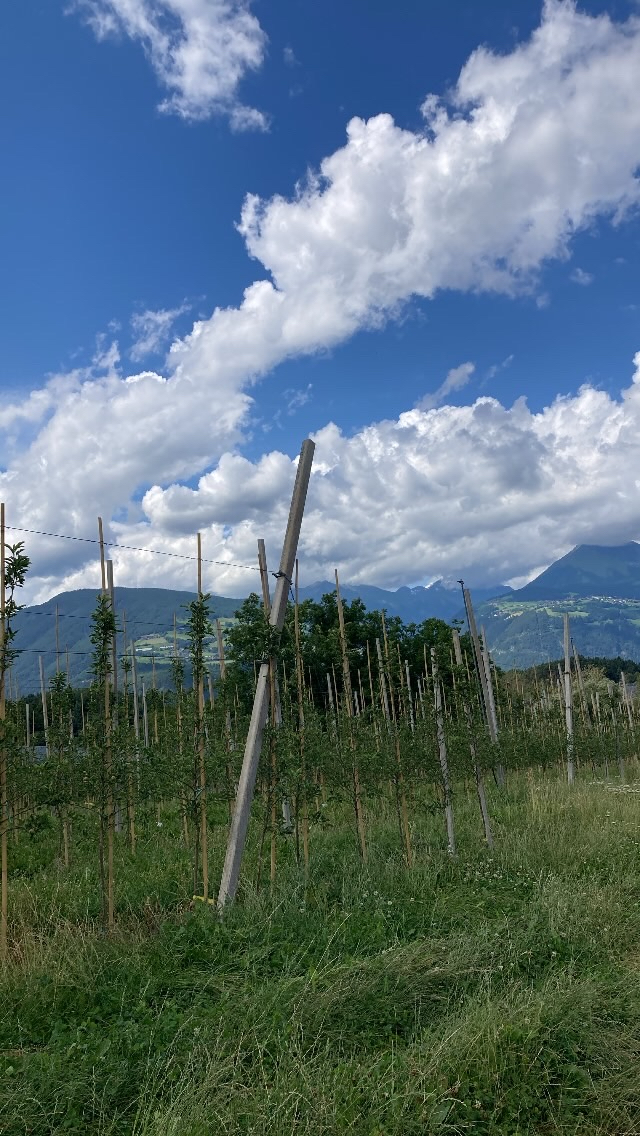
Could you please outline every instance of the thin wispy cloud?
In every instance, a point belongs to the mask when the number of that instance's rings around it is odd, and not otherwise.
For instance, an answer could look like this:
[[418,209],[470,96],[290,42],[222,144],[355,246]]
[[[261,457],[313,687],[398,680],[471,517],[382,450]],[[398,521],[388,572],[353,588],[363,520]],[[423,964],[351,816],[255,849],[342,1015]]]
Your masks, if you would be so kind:
[[515,356],[511,354],[504,359],[499,363],[491,365],[488,370],[485,377],[485,381],[489,381],[496,377],[496,375],[510,366]]
[[134,339],[128,353],[133,361],[138,362],[153,354],[157,353],[165,347],[177,319],[187,311],[189,307],[186,303],[176,308],[172,309],[147,310],[143,312],[134,314],[131,319],[131,327]]
[[570,280],[574,283],[584,287],[588,286],[594,282],[594,275],[578,267],[570,274]]
[[292,415],[309,402],[312,396],[312,385],[310,382],[305,388],[299,389],[289,389],[284,391],[286,411],[288,415]]
[[450,370],[445,379],[435,392],[425,395],[417,404],[417,409],[424,410],[430,410],[444,403],[449,395],[462,389],[468,384],[475,371],[475,364],[471,362],[465,362]]

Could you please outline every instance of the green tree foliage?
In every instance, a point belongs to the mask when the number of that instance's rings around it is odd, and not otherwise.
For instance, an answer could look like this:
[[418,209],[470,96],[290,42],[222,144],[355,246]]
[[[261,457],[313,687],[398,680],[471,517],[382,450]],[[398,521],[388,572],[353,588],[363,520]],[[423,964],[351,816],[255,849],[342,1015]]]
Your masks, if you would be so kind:
[[200,681],[204,676],[204,646],[205,638],[212,635],[214,630],[209,611],[208,604],[211,594],[200,594],[197,599],[186,605],[189,613],[186,628],[189,645],[189,654],[191,662],[194,690]]
[[[406,660],[413,675],[423,673],[425,649],[428,654],[431,647],[437,647],[442,678],[448,684],[451,676],[451,627],[435,617],[422,622],[405,624],[399,616],[386,617],[384,613],[368,611],[360,598],[349,602],[343,602],[345,629],[351,674],[354,683],[360,670],[365,685],[368,677],[367,643],[371,659],[373,677],[377,680],[378,668],[375,641],[383,642],[386,634],[389,651],[389,670],[398,681]],[[287,674],[293,675],[295,667],[294,604],[289,605],[279,644],[274,644],[261,599],[253,592],[238,609],[236,622],[226,634],[231,656],[230,677],[245,696],[253,691],[254,668],[273,651]],[[324,595],[319,603],[308,598],[299,605],[299,614],[302,658],[306,680],[310,679],[314,692],[326,691],[326,674],[341,667],[337,595],[333,592]]]
[[6,544],[4,581],[5,591],[4,621],[3,634],[0,641],[0,676],[3,684],[6,673],[18,653],[12,645],[16,633],[13,624],[14,617],[24,606],[17,603],[15,596],[16,590],[23,586],[30,563],[30,559],[24,552],[24,542],[18,542],[12,545]]

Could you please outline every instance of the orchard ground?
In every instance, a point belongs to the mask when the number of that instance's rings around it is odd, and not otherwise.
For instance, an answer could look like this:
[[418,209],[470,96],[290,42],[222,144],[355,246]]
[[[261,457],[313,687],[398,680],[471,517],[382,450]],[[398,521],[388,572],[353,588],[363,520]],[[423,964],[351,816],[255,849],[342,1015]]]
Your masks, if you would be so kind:
[[[297,864],[293,837],[279,835],[277,881],[255,887],[261,821],[257,802],[238,901],[219,920],[213,907],[192,900],[192,858],[181,842],[181,815],[170,804],[139,811],[137,853],[132,856],[123,833],[116,841],[116,932],[102,934],[94,815],[79,808],[72,813],[72,865],[64,870],[59,859],[59,824],[46,810],[33,815],[11,850],[10,958],[0,977],[0,1130],[7,1136],[59,1133],[150,1136],[352,1134],[362,1136],[566,1134],[621,1136],[640,1132],[640,784],[638,763],[628,762],[626,786],[583,768],[571,789],[559,770],[512,773],[503,793],[488,783],[495,849],[483,845],[480,815],[471,787],[457,786],[454,799],[459,856],[448,857],[441,811],[413,811],[414,867],[404,865],[393,803],[382,794],[366,802],[371,857],[361,864],[350,811],[331,798],[311,826],[309,875]],[[210,804],[210,875],[219,878],[226,836],[226,811]]]

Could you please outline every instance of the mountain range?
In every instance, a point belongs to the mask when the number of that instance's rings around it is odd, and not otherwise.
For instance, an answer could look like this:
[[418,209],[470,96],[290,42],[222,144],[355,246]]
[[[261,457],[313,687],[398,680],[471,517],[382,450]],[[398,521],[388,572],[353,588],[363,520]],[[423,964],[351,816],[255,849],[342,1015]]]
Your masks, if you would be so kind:
[[[561,656],[564,611],[570,614],[573,639],[580,655],[629,658],[640,662],[640,544],[630,542],[620,546],[579,545],[518,591],[503,586],[471,590],[478,623],[483,625],[494,660],[504,668],[525,667]],[[91,614],[96,604],[96,592],[90,588],[64,593],[21,611],[15,619],[17,656],[12,673],[13,690],[23,694],[39,690],[40,657],[46,683],[58,667],[69,668],[72,684],[79,687],[90,682],[91,652]],[[115,604],[119,626],[125,630],[128,644],[135,640],[138,671],[145,681],[168,686],[174,646],[174,617],[178,652],[186,656],[186,605],[195,598],[195,593],[155,588],[115,588]],[[448,622],[463,615],[460,587],[439,581],[428,587],[402,587],[393,592],[370,585],[340,584],[343,597],[347,602],[359,597],[370,611],[383,609],[409,623],[435,617]],[[242,600],[213,595],[210,601],[211,615],[225,626],[232,620]],[[300,589],[300,598],[318,600],[335,586],[327,580]],[[207,665],[215,674],[219,660],[215,636],[207,642]],[[124,643],[121,635],[118,650],[122,653]]]
[[[411,587],[403,586],[393,592],[370,585],[352,585],[339,583],[342,599],[350,602],[359,597],[368,610],[385,610],[390,616],[398,616],[406,623],[418,623],[430,618],[438,618],[448,622],[460,614],[463,602],[459,584],[447,584],[440,580],[427,587],[421,586]],[[300,589],[300,598],[319,601],[323,595],[335,591],[335,584],[328,581],[320,581]],[[474,602],[479,603],[513,592],[511,588],[505,585],[474,589]]]
[[579,653],[588,657],[619,657],[640,661],[640,543],[630,542],[619,546],[580,545],[551,565],[530,583],[506,596],[497,597],[478,605],[477,619],[485,628],[488,643],[494,660],[505,669],[522,668],[561,657],[563,650],[563,616],[568,612],[572,639]]

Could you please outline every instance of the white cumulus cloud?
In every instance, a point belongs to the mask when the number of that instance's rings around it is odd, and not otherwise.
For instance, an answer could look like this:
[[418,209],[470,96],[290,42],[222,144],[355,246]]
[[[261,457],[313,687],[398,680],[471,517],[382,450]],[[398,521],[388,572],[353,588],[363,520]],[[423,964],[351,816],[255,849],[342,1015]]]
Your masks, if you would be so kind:
[[99,39],[121,33],[141,43],[159,81],[170,93],[160,106],[163,111],[175,113],[186,119],[203,119],[215,114],[226,114],[235,129],[266,129],[267,121],[262,111],[243,105],[238,98],[238,89],[244,74],[261,66],[266,45],[266,37],[257,19],[250,11],[249,0],[76,0],[72,7],[84,14]]
[[[475,584],[510,580],[554,559],[580,542],[621,543],[640,536],[640,404],[640,351],[632,384],[618,400],[586,384],[574,397],[560,397],[539,413],[531,412],[522,398],[509,408],[486,396],[471,405],[407,411],[395,419],[371,424],[351,437],[331,423],[314,435],[317,447],[300,550],[305,580],[330,578],[336,566],[345,580],[391,586],[462,574]],[[274,560],[279,553],[296,463],[276,451],[254,463],[228,455],[193,488],[177,485],[149,490],[141,504],[152,530],[186,535],[199,527],[207,532],[217,555],[251,564],[258,535],[267,538]],[[247,586],[247,574],[221,572],[228,587]]]

